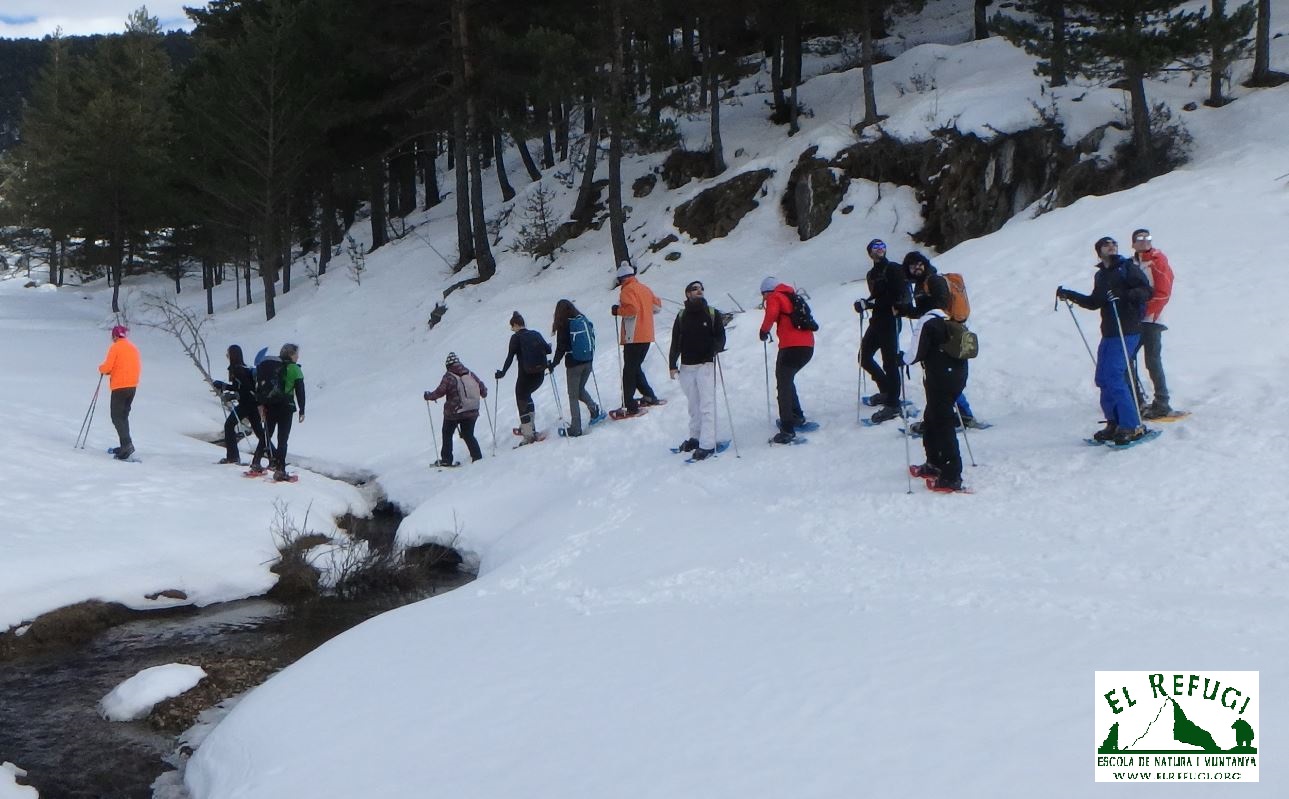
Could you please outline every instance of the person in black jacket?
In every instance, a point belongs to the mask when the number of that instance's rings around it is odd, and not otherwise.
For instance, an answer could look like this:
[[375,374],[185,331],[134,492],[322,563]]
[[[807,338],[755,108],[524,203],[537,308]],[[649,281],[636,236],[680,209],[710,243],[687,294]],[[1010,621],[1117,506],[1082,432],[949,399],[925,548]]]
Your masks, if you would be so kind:
[[[858,360],[861,366],[872,378],[878,390],[871,403],[884,406],[872,415],[872,422],[882,422],[898,416],[901,403],[901,380],[898,338],[900,326],[899,314],[910,303],[904,272],[899,265],[886,258],[886,244],[877,238],[867,245],[867,253],[873,264],[866,276],[870,297],[854,302],[855,312],[871,311],[871,321],[862,339]],[[880,350],[883,364],[879,367],[873,356]]]
[[[950,287],[947,279],[943,277],[925,255],[918,251],[910,251],[904,258],[902,263],[906,278],[912,288],[912,305],[904,315],[917,320],[933,309],[949,311],[951,299]],[[955,399],[957,414],[955,425],[976,428],[978,424],[964,392]],[[911,430],[916,434],[920,434],[925,421],[912,423]]]
[[1086,295],[1061,287],[1056,290],[1057,297],[1101,313],[1101,337],[1096,358],[1095,384],[1100,388],[1100,404],[1106,419],[1106,427],[1092,436],[1098,441],[1126,444],[1145,434],[1134,392],[1129,384],[1127,353],[1134,353],[1140,339],[1140,326],[1146,302],[1150,299],[1152,291],[1149,281],[1139,266],[1130,259],[1119,256],[1117,243],[1111,237],[1103,237],[1093,245],[1100,259],[1091,294]]
[[520,421],[519,433],[522,437],[522,444],[528,444],[541,439],[534,426],[535,406],[531,395],[543,384],[545,373],[554,367],[545,357],[551,353],[551,347],[537,331],[527,329],[524,318],[515,310],[510,321],[512,332],[506,359],[502,368],[494,373],[497,380],[504,377],[512,362],[517,358],[519,362],[515,387],[516,402]]
[[968,376],[968,361],[950,356],[941,349],[949,337],[946,312],[933,308],[915,323],[912,349],[914,354],[910,362],[923,365],[926,406],[922,430],[926,463],[915,468],[916,476],[935,479],[929,485],[936,491],[962,491],[962,462],[955,430],[954,401],[965,389]]
[[716,380],[715,357],[725,348],[726,336],[721,312],[706,303],[703,283],[694,280],[686,287],[684,307],[677,315],[673,326],[669,357],[670,378],[679,380],[688,401],[689,413],[689,436],[678,448],[683,452],[693,451],[693,460],[703,460],[715,453],[716,444],[715,408]]
[[246,420],[259,441],[259,447],[263,448],[265,432],[260,418],[254,393],[255,381],[251,369],[245,364],[243,352],[239,345],[233,344],[228,347],[228,382],[214,381],[214,387],[230,410],[224,425],[226,456],[220,460],[220,464],[241,465],[238,444],[238,427]]

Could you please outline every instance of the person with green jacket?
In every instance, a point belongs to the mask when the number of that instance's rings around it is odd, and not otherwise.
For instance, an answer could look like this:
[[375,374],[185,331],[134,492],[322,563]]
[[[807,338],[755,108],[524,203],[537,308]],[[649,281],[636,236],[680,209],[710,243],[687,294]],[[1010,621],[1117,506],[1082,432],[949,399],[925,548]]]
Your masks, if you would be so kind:
[[[286,471],[287,448],[294,415],[298,414],[297,422],[304,422],[306,397],[302,369],[298,364],[299,346],[288,342],[279,350],[280,364],[274,365],[279,359],[267,358],[256,367],[257,377],[256,393],[265,430],[264,443],[268,444],[277,432],[277,443],[269,453],[270,466],[274,471],[273,480],[288,481],[292,478]],[[264,472],[260,462],[264,454],[264,445],[256,449],[251,467],[251,472]]]

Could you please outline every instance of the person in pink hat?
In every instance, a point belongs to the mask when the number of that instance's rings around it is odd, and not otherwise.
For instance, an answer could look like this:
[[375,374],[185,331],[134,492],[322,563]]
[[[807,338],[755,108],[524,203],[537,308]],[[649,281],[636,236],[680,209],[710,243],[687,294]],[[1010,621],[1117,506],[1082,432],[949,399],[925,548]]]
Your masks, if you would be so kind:
[[120,324],[111,329],[112,341],[104,361],[99,368],[100,374],[109,376],[111,419],[119,437],[119,446],[110,450],[118,460],[128,460],[135,450],[130,434],[129,416],[141,373],[141,358],[138,350],[127,337],[128,329]]

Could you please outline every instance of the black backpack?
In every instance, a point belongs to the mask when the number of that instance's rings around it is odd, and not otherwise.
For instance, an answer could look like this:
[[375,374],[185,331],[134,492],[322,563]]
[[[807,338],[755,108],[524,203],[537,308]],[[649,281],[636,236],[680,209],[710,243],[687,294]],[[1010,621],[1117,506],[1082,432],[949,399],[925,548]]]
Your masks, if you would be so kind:
[[268,356],[255,367],[255,397],[258,404],[269,406],[287,404],[288,398],[282,388],[285,365],[277,356]]
[[519,365],[524,372],[531,375],[540,374],[546,371],[547,360],[546,356],[550,351],[549,346],[540,334],[533,330],[526,330],[519,334]]
[[806,300],[799,293],[792,292],[787,295],[791,303],[791,310],[789,316],[790,321],[793,327],[799,330],[814,332],[819,330],[819,326],[813,317],[811,310]]

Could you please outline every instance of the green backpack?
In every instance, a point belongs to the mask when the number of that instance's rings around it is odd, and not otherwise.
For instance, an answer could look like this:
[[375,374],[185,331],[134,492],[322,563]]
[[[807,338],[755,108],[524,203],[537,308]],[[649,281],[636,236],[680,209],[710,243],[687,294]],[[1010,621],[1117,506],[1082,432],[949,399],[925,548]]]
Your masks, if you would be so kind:
[[964,324],[946,318],[943,319],[947,332],[947,338],[940,348],[943,353],[953,358],[963,360],[975,358],[979,351],[978,339],[975,333],[969,330]]

